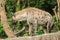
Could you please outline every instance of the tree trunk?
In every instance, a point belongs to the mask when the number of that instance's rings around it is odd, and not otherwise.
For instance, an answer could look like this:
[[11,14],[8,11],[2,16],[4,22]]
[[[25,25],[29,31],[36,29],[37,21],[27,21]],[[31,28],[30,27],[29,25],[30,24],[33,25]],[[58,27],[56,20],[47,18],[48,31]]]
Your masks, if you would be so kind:
[[1,17],[1,21],[3,25],[3,28],[8,37],[13,38],[11,37],[16,37],[16,35],[14,34],[7,21],[7,18],[5,10],[5,4],[4,0],[0,0],[0,11]]
[[60,22],[60,0],[57,0],[58,8],[57,17],[58,15],[58,22]]
[[57,0],[58,7],[58,11],[56,11],[56,5],[54,9],[53,7],[53,10],[55,14],[57,22],[59,22],[60,24],[60,0]]

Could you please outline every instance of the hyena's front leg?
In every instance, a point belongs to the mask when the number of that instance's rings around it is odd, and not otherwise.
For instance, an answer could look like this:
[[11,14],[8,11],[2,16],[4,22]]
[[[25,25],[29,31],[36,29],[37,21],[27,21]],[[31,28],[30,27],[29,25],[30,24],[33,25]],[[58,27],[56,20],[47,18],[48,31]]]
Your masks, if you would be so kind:
[[29,35],[32,36],[32,25],[29,24]]
[[27,23],[29,26],[29,35],[32,36],[32,26],[28,20],[27,19]]

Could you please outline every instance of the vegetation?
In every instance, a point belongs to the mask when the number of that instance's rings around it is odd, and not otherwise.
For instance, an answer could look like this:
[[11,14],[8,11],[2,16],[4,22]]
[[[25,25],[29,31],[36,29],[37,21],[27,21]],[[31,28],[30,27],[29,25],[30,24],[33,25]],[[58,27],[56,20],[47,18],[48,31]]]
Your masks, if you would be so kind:
[[[59,31],[60,29],[59,28],[60,28],[60,23],[59,23],[56,21],[56,17],[52,9],[57,5],[57,3],[56,0],[5,0],[5,8],[7,13],[6,15],[7,15],[7,17],[9,24],[13,30],[14,27],[16,28],[14,29],[15,31],[19,31],[22,28],[23,25],[25,25],[26,21],[22,21],[22,22],[17,22],[16,25],[15,25],[12,23],[12,17],[13,15],[12,14],[15,13],[16,11],[21,10],[28,7],[35,7],[50,12],[53,17],[54,20],[54,27],[56,28],[56,31]],[[4,38],[7,37],[3,29],[2,24],[0,19],[0,37]],[[26,30],[20,34],[17,35],[17,36],[28,36],[28,31]],[[38,28],[38,30],[37,30],[37,35],[43,34],[43,32],[41,31],[41,28],[40,29]],[[54,30],[51,30],[51,32],[54,32]],[[16,27],[15,26],[16,26]]]

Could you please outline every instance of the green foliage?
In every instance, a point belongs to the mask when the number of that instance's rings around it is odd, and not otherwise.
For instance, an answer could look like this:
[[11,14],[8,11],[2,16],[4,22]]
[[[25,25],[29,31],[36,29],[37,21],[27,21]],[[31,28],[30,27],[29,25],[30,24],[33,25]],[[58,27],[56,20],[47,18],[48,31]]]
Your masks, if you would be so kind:
[[0,38],[3,38],[1,37],[6,38],[7,37],[3,29],[2,24],[0,19]]
[[60,29],[60,23],[57,22],[56,17],[55,15],[53,16],[54,20],[54,25],[56,28],[58,32]]
[[[21,10],[30,6],[30,7],[34,7],[42,9],[47,11],[53,14],[52,9],[56,4],[56,0],[5,0],[5,2],[6,6],[5,4],[6,9],[8,22],[12,29],[15,27],[15,31],[19,31],[25,24],[26,26],[26,21],[24,22],[25,21],[21,22],[17,22],[15,26],[13,25],[12,18],[12,13],[14,13],[19,10]],[[57,23],[55,15],[53,15],[54,21],[54,25],[59,31],[60,29],[59,30],[60,27],[60,23]],[[1,35],[0,36],[1,37],[6,37],[6,35],[3,30],[2,24],[0,22],[0,34],[3,34]],[[19,33],[17,36],[21,35],[19,36],[28,36],[28,30],[23,31],[20,35]],[[40,30],[42,29],[38,27],[37,34],[39,35],[44,33]],[[29,5],[28,6],[28,4],[29,4]]]

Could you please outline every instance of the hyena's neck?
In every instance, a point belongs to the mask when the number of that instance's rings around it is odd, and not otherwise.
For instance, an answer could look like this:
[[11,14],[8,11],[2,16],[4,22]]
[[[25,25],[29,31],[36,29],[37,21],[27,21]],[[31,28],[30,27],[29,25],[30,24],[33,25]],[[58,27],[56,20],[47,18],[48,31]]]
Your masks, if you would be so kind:
[[20,21],[24,21],[27,20],[28,14],[27,16],[27,12],[26,12],[21,15],[20,16]]
[[27,16],[27,12],[25,12],[20,16],[25,17]]

